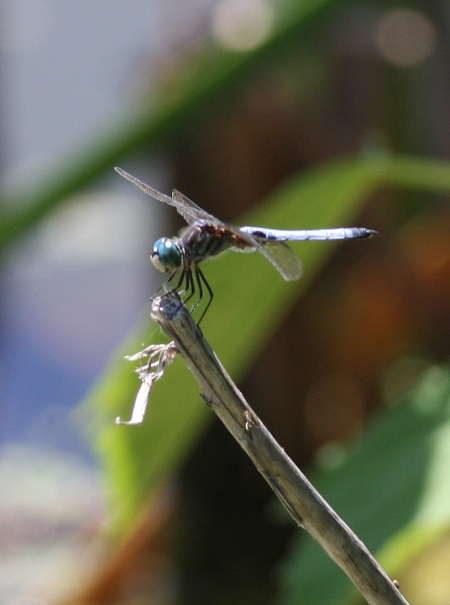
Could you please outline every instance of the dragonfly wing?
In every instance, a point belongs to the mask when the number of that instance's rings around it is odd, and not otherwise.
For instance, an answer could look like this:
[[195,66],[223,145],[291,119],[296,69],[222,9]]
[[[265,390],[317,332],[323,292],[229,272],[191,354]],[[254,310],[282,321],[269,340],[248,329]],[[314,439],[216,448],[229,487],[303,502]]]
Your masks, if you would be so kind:
[[118,167],[115,167],[116,172],[139,188],[145,193],[157,200],[172,206],[178,211],[188,224],[192,224],[201,219],[210,221],[214,218],[178,191],[174,190],[171,197],[160,192]]
[[277,270],[287,281],[297,280],[302,275],[302,266],[300,260],[291,248],[283,241],[271,240],[255,235],[250,235],[250,233],[240,231],[240,237],[252,246],[242,249],[233,247],[233,249],[241,252],[258,250]]
[[300,260],[291,248],[283,242],[268,240],[259,240],[255,239],[258,243],[257,249],[266,257],[286,280],[290,281],[298,279],[302,273],[302,266]]
[[222,224],[219,220],[212,215],[208,213],[183,194],[174,188],[172,191],[172,204],[176,207],[178,211],[189,224],[191,224],[199,220],[204,220],[209,223]]
[[[291,248],[283,241],[268,238],[256,228],[238,228],[227,225],[227,229],[233,232],[236,237],[236,245],[232,247],[233,250],[241,252],[252,252],[256,249],[268,260],[287,281],[297,280],[302,275],[302,266],[300,260]],[[258,233],[251,232],[250,229],[258,230]]]

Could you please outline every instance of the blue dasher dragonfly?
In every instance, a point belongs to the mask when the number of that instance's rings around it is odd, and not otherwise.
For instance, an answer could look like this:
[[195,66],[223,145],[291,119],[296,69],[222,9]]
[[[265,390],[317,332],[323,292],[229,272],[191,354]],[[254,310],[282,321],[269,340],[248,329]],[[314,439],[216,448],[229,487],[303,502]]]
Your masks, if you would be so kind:
[[114,168],[120,175],[134,184],[144,192],[157,200],[175,207],[188,224],[177,237],[170,238],[164,237],[157,240],[153,246],[149,259],[157,269],[170,275],[163,287],[167,293],[177,292],[183,298],[184,305],[197,294],[197,298],[191,309],[192,313],[204,297],[204,287],[210,297],[198,323],[203,318],[213,299],[213,292],[199,266],[202,261],[218,255],[227,250],[242,252],[251,252],[258,250],[277,270],[285,280],[296,280],[301,276],[302,268],[300,260],[285,241],[332,240],[367,238],[378,233],[374,230],[363,228],[341,228],[310,230],[283,230],[249,226],[237,227],[221,221],[204,210],[180,192],[174,189],[171,197],[161,193],[120,168]]

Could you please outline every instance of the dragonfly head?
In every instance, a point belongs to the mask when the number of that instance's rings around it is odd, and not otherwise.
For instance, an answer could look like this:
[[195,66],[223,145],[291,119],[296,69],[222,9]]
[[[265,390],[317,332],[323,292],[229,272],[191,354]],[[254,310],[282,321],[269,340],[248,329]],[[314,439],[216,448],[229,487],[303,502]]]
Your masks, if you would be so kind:
[[171,272],[178,268],[182,263],[182,252],[178,244],[172,239],[164,237],[157,240],[154,245],[150,255],[150,259],[153,264],[159,271],[167,273]]

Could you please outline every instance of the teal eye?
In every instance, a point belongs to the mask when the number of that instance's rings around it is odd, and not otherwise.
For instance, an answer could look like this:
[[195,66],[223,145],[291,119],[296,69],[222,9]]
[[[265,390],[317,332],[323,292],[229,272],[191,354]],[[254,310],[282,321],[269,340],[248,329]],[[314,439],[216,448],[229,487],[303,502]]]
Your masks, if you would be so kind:
[[178,268],[182,262],[182,254],[178,245],[170,238],[165,237],[157,240],[154,245],[150,256],[150,260],[157,269],[163,272],[169,272]]

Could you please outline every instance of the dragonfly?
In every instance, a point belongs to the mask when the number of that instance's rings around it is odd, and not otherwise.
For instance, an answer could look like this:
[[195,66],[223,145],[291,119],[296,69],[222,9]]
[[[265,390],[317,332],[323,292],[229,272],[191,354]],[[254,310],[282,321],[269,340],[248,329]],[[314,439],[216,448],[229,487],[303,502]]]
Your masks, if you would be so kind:
[[297,280],[302,274],[302,264],[292,249],[287,245],[286,241],[329,240],[340,240],[372,237],[378,233],[371,229],[352,227],[304,230],[284,230],[250,226],[235,226],[221,221],[201,208],[178,190],[174,189],[171,197],[158,191],[119,167],[114,167],[118,174],[125,178],[151,197],[176,208],[188,225],[175,238],[162,237],[153,244],[150,260],[156,268],[169,276],[163,287],[166,293],[178,293],[183,299],[183,305],[197,295],[196,299],[191,309],[191,314],[202,300],[206,290],[209,299],[198,323],[202,320],[212,301],[214,294],[199,265],[204,260],[217,256],[227,250],[242,252],[259,251],[275,268],[286,281]]

